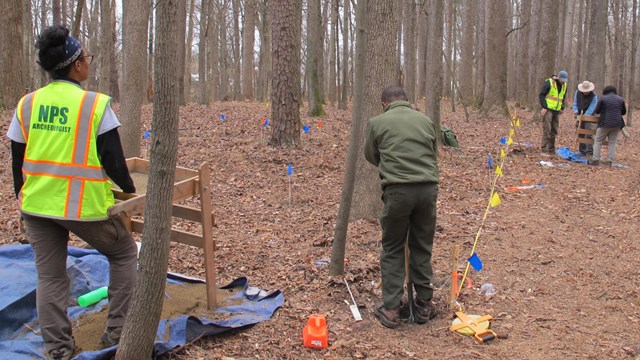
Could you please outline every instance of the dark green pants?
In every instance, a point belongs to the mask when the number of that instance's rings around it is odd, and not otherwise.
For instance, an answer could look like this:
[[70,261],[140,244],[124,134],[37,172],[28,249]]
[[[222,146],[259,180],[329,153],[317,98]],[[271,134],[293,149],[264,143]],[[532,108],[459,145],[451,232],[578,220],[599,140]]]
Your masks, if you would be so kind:
[[436,221],[436,206],[438,191],[438,183],[422,183],[420,184],[394,185],[386,187],[382,197],[384,205],[381,218],[382,236],[382,250],[380,258],[382,277],[382,289],[384,306],[388,309],[393,309],[400,305],[405,277],[405,263],[404,246],[408,239],[410,253],[409,262],[409,275],[415,289],[418,298],[425,301],[431,300],[433,293],[431,282],[433,273],[431,262],[432,250]]

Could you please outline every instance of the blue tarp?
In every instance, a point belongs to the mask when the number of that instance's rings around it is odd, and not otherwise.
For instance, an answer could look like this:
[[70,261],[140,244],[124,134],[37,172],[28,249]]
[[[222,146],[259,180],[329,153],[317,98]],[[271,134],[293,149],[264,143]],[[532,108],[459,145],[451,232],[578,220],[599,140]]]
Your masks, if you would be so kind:
[[[37,276],[32,249],[29,245],[10,245],[0,247],[0,359],[10,359],[14,360],[43,358],[44,345],[41,337],[28,327],[38,332],[36,308],[36,294]],[[183,345],[201,335],[210,336],[234,329],[245,327],[269,319],[284,302],[284,295],[278,290],[269,293],[261,292],[246,292],[249,286],[246,278],[242,277],[222,288],[227,289],[239,289],[236,295],[240,301],[234,301],[235,305],[215,309],[230,314],[223,320],[212,320],[186,315],[160,321],[154,346],[155,357],[161,355],[172,349]],[[67,269],[71,282],[72,299],[77,301],[77,297],[94,289],[108,285],[108,263],[106,258],[95,250],[68,247]],[[86,352],[77,355],[74,360],[90,360],[110,359],[115,353],[117,346],[98,351]],[[108,302],[104,300],[88,309],[77,306],[70,307],[68,313],[71,318],[76,318],[85,313],[100,311]],[[188,277],[172,274],[169,281],[190,281]],[[166,332],[168,328],[169,334],[168,338]]]
[[586,158],[582,155],[578,153],[578,154],[571,152],[569,148],[565,147],[566,148],[560,148],[556,151],[557,155],[558,155],[563,158],[572,162],[580,163],[584,164],[588,164],[588,159]]

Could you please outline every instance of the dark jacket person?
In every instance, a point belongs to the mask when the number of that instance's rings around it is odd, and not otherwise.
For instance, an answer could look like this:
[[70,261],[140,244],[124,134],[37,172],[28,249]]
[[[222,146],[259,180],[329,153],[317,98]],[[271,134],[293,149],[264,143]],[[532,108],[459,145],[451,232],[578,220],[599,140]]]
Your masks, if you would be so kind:
[[598,124],[598,128],[595,135],[593,156],[594,164],[598,164],[601,160],[601,150],[604,140],[607,139],[608,143],[606,164],[611,165],[615,157],[617,138],[620,131],[625,125],[623,115],[626,115],[626,106],[623,98],[617,94],[616,86],[610,85],[603,88],[603,95],[596,106],[595,113],[600,114],[600,118]]
[[431,257],[436,221],[436,205],[438,190],[439,174],[437,160],[436,128],[431,120],[423,114],[412,109],[402,88],[393,86],[383,90],[381,97],[384,113],[369,120],[365,145],[365,157],[372,164],[378,167],[383,193],[384,206],[381,217],[382,237],[382,252],[380,258],[382,281],[383,302],[375,308],[374,313],[383,325],[392,328],[398,327],[401,301],[405,276],[405,261],[404,248],[407,241],[410,252],[409,263],[409,277],[414,286],[417,295],[414,317],[422,324],[435,316],[435,310],[431,303],[433,292],[431,282],[433,274],[431,262]]

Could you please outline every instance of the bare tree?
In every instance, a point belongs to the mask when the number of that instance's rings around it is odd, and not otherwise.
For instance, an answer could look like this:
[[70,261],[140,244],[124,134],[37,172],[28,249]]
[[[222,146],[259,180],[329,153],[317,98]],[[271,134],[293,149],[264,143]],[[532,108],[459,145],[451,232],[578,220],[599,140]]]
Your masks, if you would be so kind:
[[349,70],[349,34],[351,19],[350,0],[344,0],[343,14],[342,39],[343,37],[342,60],[342,83],[341,94],[339,104],[339,109],[346,109],[348,100],[348,88],[350,83]]
[[5,36],[0,37],[0,78],[2,86],[2,90],[0,94],[0,108],[13,108],[17,104],[24,92],[25,87],[23,75],[22,53],[23,49],[22,39],[23,37],[23,27],[22,25],[24,9],[19,1],[5,3],[5,8],[0,13],[0,28]]
[[[177,28],[178,50],[178,61],[177,70],[180,75],[184,74],[186,63],[185,54],[187,45],[185,37],[186,33],[187,4],[186,0],[178,1],[177,18]],[[179,100],[179,105],[186,105],[185,88],[185,76],[178,76]]]
[[427,63],[426,76],[429,80],[429,84],[426,88],[425,105],[425,114],[433,121],[436,126],[437,135],[440,133],[440,106],[441,102],[443,81],[442,77],[443,69],[443,42],[444,0],[430,0],[430,14],[428,24],[428,41],[429,47],[427,57]]
[[344,263],[347,231],[352,204],[358,159],[360,155],[360,143],[366,119],[363,115],[364,105],[364,72],[366,68],[366,47],[367,39],[366,18],[367,0],[359,0],[356,7],[356,40],[355,69],[354,100],[352,115],[352,126],[350,131],[349,146],[345,168],[345,172],[340,204],[336,221],[334,240],[332,246],[332,254],[330,266],[330,275],[344,275]]
[[272,36],[272,75],[271,116],[273,123],[272,135],[269,144],[273,146],[281,146],[293,148],[299,144],[301,127],[300,116],[300,49],[301,17],[301,2],[296,0],[272,0],[273,17]]
[[104,43],[99,47],[100,57],[100,77],[98,90],[103,93],[110,94],[110,84],[111,66],[115,67],[116,64],[111,62],[112,60],[111,53],[114,49],[113,39],[111,35],[113,24],[112,16],[113,12],[111,6],[112,0],[100,0],[100,27],[101,39]]
[[242,93],[243,99],[252,100],[255,98],[253,81],[254,75],[254,47],[255,43],[256,9],[255,0],[245,0],[243,30],[243,50],[242,63],[243,67],[242,76],[243,82]]
[[153,104],[153,125],[155,141],[152,146],[146,204],[144,214],[145,222],[143,232],[143,241],[145,245],[140,254],[140,271],[118,350],[116,354],[116,360],[145,360],[150,358],[161,314],[168,262],[170,233],[167,229],[171,227],[172,194],[177,158],[179,114],[179,89],[175,85],[182,73],[174,71],[178,64],[177,14],[178,0],[163,0],[156,3],[157,25],[157,49],[155,56],[156,70],[154,76],[156,99]]
[[184,91],[183,96],[187,104],[191,101],[191,87],[192,81],[191,77],[192,67],[191,60],[192,62],[192,48],[194,28],[195,4],[195,0],[189,0],[189,8],[187,16],[188,16],[186,44],[185,51],[185,64],[183,80],[184,84]]
[[241,69],[240,46],[240,27],[239,23],[240,11],[240,0],[232,0],[233,20],[233,45],[232,49],[233,59],[233,99],[240,99],[241,92],[241,88],[240,84],[241,80]]
[[416,57],[417,53],[415,43],[416,30],[417,12],[417,5],[415,0],[404,0],[404,7],[403,26],[404,34],[403,38],[404,42],[404,87],[408,98],[411,103],[416,103]]
[[[502,0],[486,1],[485,22],[485,48],[491,50],[485,52],[485,83],[483,100],[481,110],[484,112],[490,112],[495,111],[506,114],[507,110],[506,103],[507,38],[506,37],[508,22],[507,13],[508,1]],[[553,15],[545,18],[555,22]]]
[[257,93],[257,100],[262,101],[266,100],[270,95],[271,63],[271,15],[269,7],[270,0],[261,0],[258,4],[260,21],[259,24],[260,44],[258,80]]
[[307,35],[308,40],[307,45],[307,59],[305,71],[308,79],[308,99],[309,103],[308,116],[324,116],[325,112],[323,107],[324,101],[323,86],[320,71],[322,64],[321,54],[323,50],[322,35],[322,25],[321,0],[308,0],[308,11],[307,24],[308,28]]
[[532,103],[530,99],[527,98],[530,86],[528,72],[529,74],[529,57],[532,52],[530,48],[527,44],[530,38],[530,33],[531,27],[530,23],[531,17],[531,0],[522,0],[520,4],[520,15],[518,25],[522,27],[522,29],[518,35],[518,43],[523,45],[518,46],[516,53],[518,62],[516,74],[512,74],[510,75],[517,78],[516,93],[516,100],[522,105],[528,106]]
[[[367,0],[366,21],[367,39],[365,56],[367,60],[364,72],[365,80],[363,117],[367,119],[381,113],[380,94],[385,87],[392,85],[398,85],[398,79],[396,75],[396,49],[398,29],[397,25],[400,19],[400,3],[395,1],[379,0]],[[369,164],[364,158],[364,142],[365,130],[360,132],[360,144],[358,161],[351,214],[351,219],[377,219],[381,210],[379,177],[376,168]]]
[[638,39],[640,34],[638,20],[638,0],[633,0],[632,11],[632,15],[631,56],[630,54],[631,59],[629,80],[630,84],[629,89],[629,102],[627,120],[627,125],[632,126],[633,122],[632,120],[635,107],[638,103],[638,96],[639,86],[636,82],[637,68],[636,70],[637,60],[640,55],[638,51]]
[[[591,15],[589,29],[589,44],[606,44],[606,38],[607,16],[608,5],[606,1],[590,0],[591,8]],[[587,63],[587,75],[591,78],[597,89],[602,89],[605,85],[605,73],[606,51],[602,51],[601,46],[589,46],[588,55],[589,60]]]
[[208,12],[211,0],[202,0],[200,8],[200,25],[199,30],[198,53],[198,104],[208,104],[209,100],[207,88],[207,60],[206,56],[207,50],[207,38],[209,35],[209,20]]
[[141,106],[147,81],[147,54],[146,49],[148,22],[150,10],[147,1],[132,1],[128,0],[123,2],[123,81],[121,110],[123,150],[126,157],[134,157],[140,155]]

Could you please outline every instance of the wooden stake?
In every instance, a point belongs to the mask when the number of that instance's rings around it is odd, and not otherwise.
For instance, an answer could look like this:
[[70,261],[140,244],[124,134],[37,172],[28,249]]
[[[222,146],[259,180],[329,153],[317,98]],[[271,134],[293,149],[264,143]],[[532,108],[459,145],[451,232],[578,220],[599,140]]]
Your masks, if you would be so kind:
[[214,253],[215,249],[215,245],[212,234],[211,198],[210,191],[210,176],[208,164],[205,162],[199,167],[199,180],[198,185],[199,189],[201,206],[201,218],[203,243],[207,299],[208,310],[213,310],[216,308],[217,298],[216,292],[217,288],[216,283],[216,271]]
[[454,245],[453,249],[452,278],[451,284],[450,301],[450,309],[456,309],[457,295],[458,290],[456,287],[457,281],[453,281],[455,276],[457,275],[458,269],[458,262],[460,250],[460,245]]

